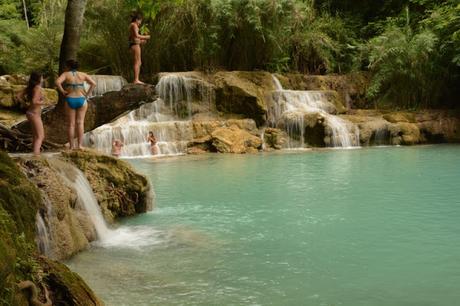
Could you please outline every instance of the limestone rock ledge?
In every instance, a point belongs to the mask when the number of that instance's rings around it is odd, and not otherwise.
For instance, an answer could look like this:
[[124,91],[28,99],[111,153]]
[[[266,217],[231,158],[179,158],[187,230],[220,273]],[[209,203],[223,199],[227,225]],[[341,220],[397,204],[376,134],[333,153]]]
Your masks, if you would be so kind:
[[[6,153],[0,152],[0,301],[6,305],[30,305],[29,300],[33,295],[44,304],[46,292],[54,305],[104,305],[81,278],[62,264],[39,256],[34,239],[36,235],[35,221],[37,213],[45,207],[40,189],[28,179],[18,166]],[[31,281],[35,290],[21,290],[18,284],[24,281]]]
[[116,218],[131,216],[151,210],[153,205],[154,197],[153,191],[149,182],[146,177],[140,174],[136,173],[128,163],[122,160],[87,150],[89,151],[66,151],[61,154],[68,161],[72,163],[84,173],[90,184],[101,208],[103,215],[108,222],[114,222]]

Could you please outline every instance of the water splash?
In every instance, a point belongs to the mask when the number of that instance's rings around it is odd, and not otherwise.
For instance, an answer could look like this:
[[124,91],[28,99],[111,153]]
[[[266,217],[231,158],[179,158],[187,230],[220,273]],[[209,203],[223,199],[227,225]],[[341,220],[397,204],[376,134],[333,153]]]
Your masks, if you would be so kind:
[[96,230],[97,238],[95,245],[103,247],[134,248],[157,244],[161,242],[158,238],[160,232],[148,227],[143,226],[126,228],[127,227],[112,228],[108,226],[104,218],[92,188],[84,174],[76,167],[67,163],[63,163],[55,160],[52,165],[57,169],[59,174],[67,185],[75,191],[77,195],[77,204],[84,208]]

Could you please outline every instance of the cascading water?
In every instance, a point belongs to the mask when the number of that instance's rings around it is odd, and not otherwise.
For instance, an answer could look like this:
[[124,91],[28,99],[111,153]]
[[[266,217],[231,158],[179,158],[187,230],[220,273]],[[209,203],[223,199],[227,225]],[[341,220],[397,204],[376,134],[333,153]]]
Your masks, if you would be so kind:
[[[176,155],[186,153],[187,143],[193,139],[193,131],[191,121],[194,107],[200,107],[200,112],[211,110],[214,93],[210,87],[205,85],[201,81],[182,75],[169,74],[162,77],[156,87],[159,97],[156,101],[146,104],[113,122],[102,126],[85,135],[85,145],[94,148],[107,154],[111,153],[113,141],[117,139],[124,143],[120,153],[122,157],[152,156],[150,144],[147,140],[149,132],[153,132],[157,140],[157,148],[158,155]],[[200,105],[193,104],[194,98],[200,100]]]
[[36,242],[39,252],[44,255],[51,258],[52,257],[51,250],[51,241],[49,232],[47,227],[43,218],[39,212],[37,212],[36,219],[36,225],[37,233]]
[[[291,139],[288,144],[288,148],[303,148],[305,145],[305,130],[308,125],[307,121],[315,123],[316,120],[324,120],[324,124],[326,128],[326,132],[329,136],[329,140],[326,145],[337,147],[350,147],[359,145],[359,129],[350,122],[331,114],[336,112],[336,108],[329,100],[329,96],[327,91],[306,91],[284,90],[279,80],[273,75],[273,81],[276,89],[273,93],[272,98],[273,103],[269,108],[268,117],[269,125],[276,127],[281,123]],[[298,141],[292,141],[292,139],[298,139]]]
[[[96,82],[96,86],[93,92],[93,96],[100,96],[107,92],[114,91],[118,91],[122,89],[125,84],[129,83],[124,78],[120,76],[104,75],[91,75],[90,77]],[[88,89],[89,85],[85,83],[85,88]]]
[[78,168],[67,163],[65,165],[61,162],[57,161],[53,161],[54,166],[65,183],[77,193],[77,205],[83,207],[95,228],[97,236],[97,245],[105,247],[138,247],[156,244],[160,243],[159,239],[156,237],[159,232],[147,227],[134,227],[126,228],[122,227],[114,229],[108,226],[101,212],[98,202],[86,177]]

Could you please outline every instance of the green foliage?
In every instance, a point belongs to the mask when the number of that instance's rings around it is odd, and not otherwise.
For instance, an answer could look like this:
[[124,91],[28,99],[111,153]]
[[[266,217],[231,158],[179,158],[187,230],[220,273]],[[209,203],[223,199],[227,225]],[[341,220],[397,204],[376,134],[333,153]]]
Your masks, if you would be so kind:
[[433,92],[434,86],[431,73],[430,74],[431,64],[429,59],[432,54],[437,43],[437,37],[430,31],[426,30],[414,35],[409,28],[405,29],[390,25],[383,34],[369,41],[368,45],[369,59],[369,68],[373,74],[371,85],[368,91],[368,95],[371,99],[382,98],[406,107],[412,107],[417,106],[421,103],[428,104],[435,93]]
[[0,73],[22,73],[27,74],[34,70],[39,70],[53,77],[57,72],[57,68],[59,52],[59,47],[62,35],[64,10],[65,1],[61,0],[43,0],[39,4],[31,5],[31,9],[34,13],[32,21],[36,25],[28,30],[25,22],[17,18],[12,18],[0,21],[0,52]]
[[365,50],[366,57],[369,64],[369,69],[373,74],[368,92],[369,99],[391,102],[403,107],[421,107],[447,105],[451,107],[456,95],[455,91],[460,80],[459,68],[460,50],[459,38],[460,34],[460,5],[444,5],[434,7],[425,18],[420,21],[415,29],[411,26],[409,9],[405,11],[406,23],[401,26],[401,19],[389,19],[383,33],[368,41]]
[[[142,74],[147,78],[160,71],[207,70],[223,69],[232,70],[265,70],[277,72],[293,71],[312,74],[345,73],[357,70],[370,70],[372,78],[368,94],[369,99],[390,102],[405,107],[432,106],[452,106],[460,91],[456,89],[460,80],[460,5],[457,0],[254,0],[96,0],[88,1],[79,57],[83,69],[93,73],[120,74],[131,80],[132,62],[128,42],[128,27],[133,11],[143,12],[144,22],[140,32],[151,35],[152,39],[143,48]],[[12,0],[0,0],[0,73],[25,72],[35,69],[43,70],[52,75],[56,72],[58,55],[63,26],[65,0],[26,0],[27,10],[32,27],[27,31],[21,2]]]

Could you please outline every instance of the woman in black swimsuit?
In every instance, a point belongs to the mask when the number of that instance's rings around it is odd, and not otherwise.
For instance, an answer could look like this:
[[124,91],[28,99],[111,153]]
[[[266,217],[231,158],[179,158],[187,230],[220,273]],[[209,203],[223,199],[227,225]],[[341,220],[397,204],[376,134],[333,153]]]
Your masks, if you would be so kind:
[[133,84],[145,84],[139,80],[140,69],[141,65],[141,46],[139,45],[146,43],[147,40],[150,39],[150,35],[143,35],[139,34],[139,28],[142,22],[142,18],[139,14],[135,14],[132,18],[131,23],[129,27],[129,47],[133,55],[134,77]]

